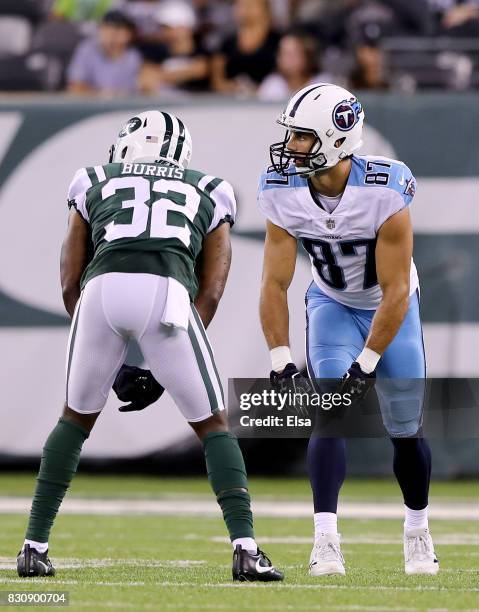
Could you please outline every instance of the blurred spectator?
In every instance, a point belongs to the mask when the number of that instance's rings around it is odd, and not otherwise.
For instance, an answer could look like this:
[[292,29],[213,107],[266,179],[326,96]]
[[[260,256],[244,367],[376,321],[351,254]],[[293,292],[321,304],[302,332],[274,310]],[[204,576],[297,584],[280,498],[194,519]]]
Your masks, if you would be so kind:
[[115,0],[55,0],[52,9],[52,14],[54,17],[68,21],[99,21],[106,13]]
[[355,59],[355,64],[350,74],[350,86],[353,91],[357,89],[382,90],[388,89],[390,85],[386,72],[386,65],[384,52],[376,46],[371,44],[363,43],[357,46],[354,51]]
[[331,76],[321,72],[319,47],[314,38],[308,34],[292,32],[283,36],[280,42],[277,57],[277,70],[264,79],[257,92],[258,98],[262,100],[285,100],[296,91],[313,82],[331,82]]
[[325,44],[343,47],[354,46],[361,38],[364,31],[368,30],[377,38],[384,35],[417,35],[428,33],[431,28],[431,19],[426,0],[304,0],[297,8],[297,22],[308,27],[319,36]]
[[454,36],[475,37],[479,36],[479,2],[471,1],[467,1],[462,2],[458,1],[453,1],[451,6],[442,12],[441,19],[442,33]]
[[197,33],[201,38],[204,45],[210,52],[218,48],[225,34],[225,29],[229,27],[233,20],[233,8],[231,2],[223,0],[193,0],[193,6],[195,10],[198,22],[197,29]]
[[141,90],[145,93],[155,93],[168,90],[206,91],[209,86],[209,67],[207,53],[195,33],[196,21],[195,11],[189,5],[177,0],[167,0],[158,7],[155,17],[161,32],[161,45],[151,45],[147,55],[148,63],[143,67],[140,83]]
[[98,29],[97,35],[82,42],[76,50],[68,70],[67,77],[68,81],[67,90],[72,93],[87,94],[101,94],[107,96],[124,95],[136,91],[138,78],[142,64],[142,59],[140,53],[131,47],[135,32],[134,25],[125,15],[117,11],[111,11],[104,16]]
[[155,16],[160,5],[161,0],[121,0],[115,4],[115,8],[119,10],[131,19],[135,25],[138,38],[143,39],[152,36],[156,41],[157,25]]
[[225,38],[218,52],[212,58],[212,86],[215,91],[223,93],[251,93],[275,67],[275,57],[279,40],[278,34],[273,30],[272,26],[270,5],[268,0],[235,0],[234,13],[236,24],[236,32]]
[[421,35],[430,34],[432,22],[427,0],[376,0],[381,4],[392,11],[391,30],[392,34],[396,35],[400,34]]

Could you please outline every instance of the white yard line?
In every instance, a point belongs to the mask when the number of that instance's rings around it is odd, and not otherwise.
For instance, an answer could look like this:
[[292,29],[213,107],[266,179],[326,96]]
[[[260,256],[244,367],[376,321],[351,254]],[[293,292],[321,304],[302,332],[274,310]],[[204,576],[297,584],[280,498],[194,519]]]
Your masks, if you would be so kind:
[[[365,537],[361,536],[341,537],[341,544],[368,545],[402,545],[402,541],[399,529],[397,538],[374,536],[376,537],[368,536]],[[479,545],[479,534],[464,533],[448,534],[438,535],[434,536],[434,543],[438,545],[468,545],[472,546]],[[260,537],[261,544],[276,544],[287,545],[296,544],[303,545],[312,543],[312,536],[297,536],[267,537]],[[214,536],[209,538],[210,541],[220,543],[229,543],[230,541],[227,537],[221,536]],[[195,536],[195,539],[204,539],[200,536]],[[186,539],[193,539],[190,535]]]
[[[198,590],[205,588],[218,589],[226,588],[241,589],[272,589],[272,584],[254,583],[235,583],[231,582],[225,583],[207,583],[189,582],[157,581],[153,582],[137,581],[97,581],[84,579],[80,580],[60,580],[49,578],[47,583],[43,578],[30,578],[28,584],[39,584],[52,586],[57,585],[82,585],[143,587],[147,586],[192,588]],[[462,587],[448,587],[440,585],[401,586],[367,585],[310,584],[299,584],[278,583],[273,586],[278,590],[338,590],[404,592],[447,592],[470,593],[479,592],[479,587],[466,588]],[[11,584],[20,583],[25,584],[25,579],[19,578],[0,578],[0,584]]]
[[[207,563],[205,560],[167,560],[159,561],[155,559],[113,559],[107,558],[103,559],[61,558],[55,556],[55,564],[62,569],[102,568],[111,567],[139,567],[171,569],[172,568],[187,568],[201,566]],[[16,562],[12,561],[11,557],[0,556],[0,570],[7,570],[16,569]]]
[[[183,498],[178,500],[86,499],[67,497],[62,505],[61,514],[110,515],[132,515],[137,514],[175,516],[220,516],[220,511],[216,501],[193,498]],[[402,503],[380,502],[373,503],[365,502],[345,502],[340,504],[339,513],[342,518],[379,519],[391,519],[404,518],[404,509]],[[253,502],[253,510],[256,516],[286,518],[311,518],[313,511],[312,502],[259,501]],[[443,502],[430,505],[429,514],[431,519],[479,521],[479,503],[447,503]],[[29,512],[31,505],[31,498],[13,497],[0,497],[0,514],[24,514]]]

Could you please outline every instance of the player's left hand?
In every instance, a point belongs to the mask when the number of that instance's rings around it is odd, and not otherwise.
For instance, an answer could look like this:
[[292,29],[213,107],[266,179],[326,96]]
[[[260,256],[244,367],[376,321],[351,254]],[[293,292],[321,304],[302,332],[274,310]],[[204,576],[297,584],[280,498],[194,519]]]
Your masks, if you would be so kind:
[[[314,389],[309,378],[304,377],[294,363],[288,363],[284,369],[283,372],[279,373],[273,370],[270,374],[270,380],[271,386],[278,394],[285,394],[289,392],[300,395],[312,393]],[[299,405],[295,403],[291,406],[295,411],[297,413],[304,416],[308,416],[308,406],[303,406],[302,401]]]
[[159,399],[165,389],[158,383],[149,370],[144,369],[124,364],[120,369],[112,386],[120,401],[131,403],[119,407],[119,412],[128,412],[142,410]]
[[376,375],[374,371],[368,374],[368,373],[363,372],[360,366],[357,362],[353,362],[349,369],[343,376],[339,385],[338,392],[342,394],[350,394],[351,398],[352,404],[356,405],[363,401],[371,389],[374,387],[376,379]]

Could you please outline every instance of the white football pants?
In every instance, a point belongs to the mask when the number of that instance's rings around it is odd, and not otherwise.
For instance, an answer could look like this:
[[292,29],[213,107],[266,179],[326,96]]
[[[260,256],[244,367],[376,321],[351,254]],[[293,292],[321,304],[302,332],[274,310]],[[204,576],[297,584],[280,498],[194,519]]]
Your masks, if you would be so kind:
[[83,414],[96,413],[102,410],[119,369],[124,362],[129,340],[133,338],[138,342],[146,362],[155,378],[170,394],[188,422],[201,421],[224,409],[223,391],[214,360],[214,356],[201,320],[192,304],[190,308],[188,331],[160,323],[166,300],[168,279],[157,275],[138,273],[108,273],[93,278],[86,285],[77,304],[72,322],[67,352],[67,405],[73,410]]

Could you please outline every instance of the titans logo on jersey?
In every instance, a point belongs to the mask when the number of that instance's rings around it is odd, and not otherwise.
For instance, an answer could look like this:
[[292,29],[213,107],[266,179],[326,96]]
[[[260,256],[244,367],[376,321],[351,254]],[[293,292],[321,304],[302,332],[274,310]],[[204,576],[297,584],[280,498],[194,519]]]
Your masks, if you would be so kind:
[[[376,276],[375,255],[376,238],[380,227],[390,217],[411,203],[415,192],[415,179],[407,166],[399,161],[377,156],[352,156],[352,168],[345,190],[339,203],[331,214],[321,207],[307,179],[296,175],[282,176],[269,170],[261,176],[258,197],[259,208],[271,222],[284,229],[301,242],[311,260],[313,279],[325,294],[345,305],[362,309],[377,309],[382,295]],[[417,272],[413,260],[411,262],[410,294],[417,290],[418,284]]]

